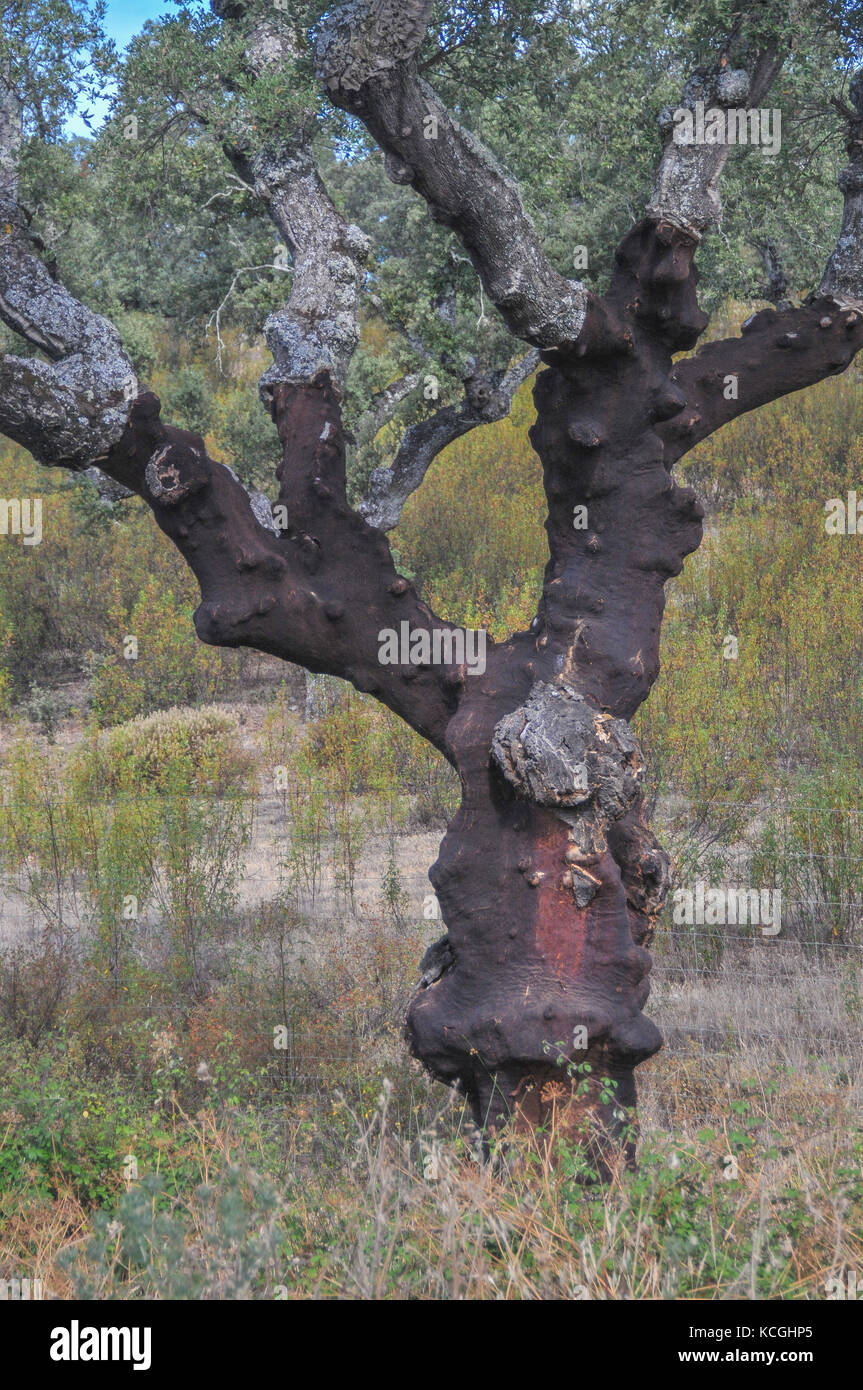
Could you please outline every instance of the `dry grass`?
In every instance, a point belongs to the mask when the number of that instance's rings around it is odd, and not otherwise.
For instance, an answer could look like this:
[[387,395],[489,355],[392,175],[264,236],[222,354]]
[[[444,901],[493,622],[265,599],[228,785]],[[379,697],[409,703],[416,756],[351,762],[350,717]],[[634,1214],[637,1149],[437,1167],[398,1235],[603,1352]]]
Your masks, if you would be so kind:
[[[403,1057],[393,1032],[358,1047],[355,1062],[331,1060],[325,1073],[269,1107],[206,1105],[195,1114],[174,1102],[159,1167],[168,1189],[145,1198],[147,1210],[174,1223],[169,1237],[118,1204],[115,1236],[97,1260],[86,1255],[93,1218],[68,1185],[49,1200],[35,1186],[1,1207],[0,1274],[41,1278],[50,1295],[100,1297],[525,1299],[824,1298],[827,1279],[863,1264],[863,1130],[860,1109],[863,1074],[841,973],[819,977],[803,962],[796,980],[771,984],[763,971],[756,989],[741,965],[728,959],[716,977],[659,984],[654,1011],[667,1031],[682,1030],[641,1072],[640,1171],[614,1173],[606,1185],[584,1183],[576,1157],[561,1147],[550,1163],[545,1147],[529,1136],[509,1136],[490,1164],[476,1162],[476,1134],[457,1099],[429,1086]],[[198,1181],[221,1187],[232,1172],[245,1201],[241,1236],[226,1234],[194,1195]],[[256,1193],[262,1173],[273,1182],[273,1207],[258,1209]],[[131,1263],[124,1252],[127,1234],[143,1242],[148,1256]],[[827,1038],[800,1025],[800,999]],[[252,1239],[260,1243],[242,1280],[236,1272]],[[693,1015],[708,1032],[684,1032]],[[184,1254],[169,1255],[178,1239]]]

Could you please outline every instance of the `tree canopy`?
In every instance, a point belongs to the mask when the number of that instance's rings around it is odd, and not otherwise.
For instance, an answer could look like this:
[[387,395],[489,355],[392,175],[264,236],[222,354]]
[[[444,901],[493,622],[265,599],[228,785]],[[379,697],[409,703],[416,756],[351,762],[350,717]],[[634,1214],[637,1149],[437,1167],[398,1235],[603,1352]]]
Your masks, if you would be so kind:
[[[353,493],[358,495],[404,429],[461,398],[470,374],[503,373],[518,351],[453,232],[432,223],[420,199],[386,177],[383,158],[362,122],[325,100],[315,74],[312,46],[326,4],[292,0],[177,4],[176,15],[149,22],[123,55],[103,36],[104,0],[21,0],[4,6],[0,60],[24,106],[21,200],[44,254],[74,294],[117,321],[132,355],[147,364],[140,315],[163,319],[217,351],[217,330],[232,325],[252,339],[290,291],[291,267],[259,197],[236,171],[237,153],[283,142],[299,129],[312,133],[319,167],[337,207],[373,241],[362,306],[363,338],[351,364],[347,397]],[[608,283],[614,248],[647,199],[659,148],[658,114],[676,101],[687,74],[709,61],[716,34],[733,25],[735,6],[715,0],[667,4],[661,0],[536,4],[510,0],[487,5],[437,3],[418,64],[462,126],[474,132],[515,177],[554,268],[602,291]],[[778,40],[789,52],[771,101],[782,106],[781,150],[769,160],[738,149],[723,174],[723,223],[699,254],[708,309],[726,295],[757,300],[769,291],[769,269],[778,263],[791,291],[810,285],[829,252],[842,204],[834,181],[845,130],[842,115],[831,104],[861,56],[861,6],[834,0],[806,0],[762,7],[764,37]],[[279,64],[251,70],[246,52],[248,35],[263,20],[286,37]],[[70,114],[108,92],[109,117],[90,139],[67,139],[63,128]],[[368,413],[369,397],[404,382],[378,413]],[[267,423],[264,416],[251,427],[266,454]],[[383,446],[377,427],[393,419]]]

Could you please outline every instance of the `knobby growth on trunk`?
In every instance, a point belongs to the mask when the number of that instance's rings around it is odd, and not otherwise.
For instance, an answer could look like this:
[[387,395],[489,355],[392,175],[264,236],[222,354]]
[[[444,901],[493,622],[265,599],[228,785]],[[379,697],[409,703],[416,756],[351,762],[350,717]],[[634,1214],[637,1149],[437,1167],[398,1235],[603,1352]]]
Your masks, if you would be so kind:
[[[326,18],[315,40],[319,78],[330,101],[363,123],[385,154],[388,177],[417,191],[434,219],[456,232],[513,337],[528,347],[504,375],[467,377],[464,400],[409,429],[390,467],[376,471],[360,508],[348,505],[342,400],[358,329],[369,243],[334,207],[300,121],[276,147],[225,146],[234,170],[265,204],[294,261],[291,298],[265,325],[273,361],[260,386],[282,440],[278,498],[289,524],[279,528],[269,498],[248,492],[230,470],[208,457],[202,438],[162,422],[159,400],[137,379],[114,327],[75,300],[40,261],[18,203],[16,169],[21,124],[15,91],[3,85],[0,130],[0,316],[24,341],[24,356],[5,355],[0,372],[0,429],[48,466],[94,468],[144,499],[199,581],[196,632],[207,644],[250,647],[346,680],[383,702],[443,753],[459,773],[464,797],[430,873],[448,932],[427,954],[406,1021],[410,1047],[436,1078],[463,1088],[483,1126],[497,1127],[513,1114],[534,1126],[564,1115],[574,1134],[586,1119],[618,1135],[635,1104],[634,1068],[662,1044],[646,1013],[651,936],[669,884],[668,858],[647,824],[640,788],[644,764],[629,722],[657,679],[665,586],[701,542],[703,511],[693,491],[674,482],[673,466],[695,444],[740,414],[847,368],[863,341],[863,76],[851,85],[842,231],[819,286],[800,306],[764,309],[745,322],[741,335],[694,351],[708,323],[696,299],[698,244],[719,218],[718,185],[728,146],[676,143],[671,111],[661,117],[663,148],[646,213],[619,244],[609,290],[601,298],[550,265],[511,179],[474,137],[457,124],[419,73],[416,55],[430,21],[431,0],[351,0]],[[471,428],[507,415],[515,390],[540,364],[532,442],[544,471],[549,558],[532,627],[490,647],[482,675],[452,661],[384,666],[378,659],[382,630],[453,633],[396,570],[386,535],[441,448]],[[748,45],[744,23],[717,50],[715,66],[690,78],[680,103],[728,109],[760,105],[781,67],[782,53]],[[273,20],[249,30],[245,56],[252,72],[281,63],[292,42]],[[557,1052],[590,1068],[588,1086],[575,1085]],[[396,382],[373,409],[385,413],[411,386]]]

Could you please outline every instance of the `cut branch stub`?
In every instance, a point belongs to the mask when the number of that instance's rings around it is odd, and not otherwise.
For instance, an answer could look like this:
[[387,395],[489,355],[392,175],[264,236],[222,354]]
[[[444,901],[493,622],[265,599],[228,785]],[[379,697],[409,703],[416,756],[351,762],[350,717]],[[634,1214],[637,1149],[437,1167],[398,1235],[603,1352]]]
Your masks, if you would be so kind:
[[170,442],[158,450],[148,462],[145,471],[146,488],[152,498],[167,507],[176,505],[186,497],[206,486],[210,478],[205,459],[195,447]]

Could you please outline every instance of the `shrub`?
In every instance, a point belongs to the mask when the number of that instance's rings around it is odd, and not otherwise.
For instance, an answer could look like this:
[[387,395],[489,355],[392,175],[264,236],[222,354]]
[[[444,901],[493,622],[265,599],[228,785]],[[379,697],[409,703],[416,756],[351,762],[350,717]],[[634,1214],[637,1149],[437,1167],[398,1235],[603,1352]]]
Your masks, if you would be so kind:
[[221,795],[248,789],[254,759],[238,745],[238,722],[233,715],[215,708],[188,709],[172,708],[146,716],[141,716],[103,732],[90,742],[76,764],[76,778],[83,791],[98,795],[141,789],[157,792],[199,791]]
[[396,716],[369,697],[361,696],[346,686],[337,706],[312,725],[295,761],[295,769],[301,779],[322,776],[327,784],[346,793],[376,792],[390,801],[395,797],[413,794],[422,806],[426,819],[448,818],[458,805],[458,778],[444,757]]
[[272,481],[282,452],[276,428],[266,410],[262,406],[256,393],[245,386],[218,398],[214,411],[212,429],[219,446],[228,454],[230,465],[244,483],[263,488]]
[[204,370],[199,366],[193,364],[183,366],[166,379],[160,390],[163,408],[163,417],[178,426],[203,435],[209,430],[214,410],[213,393]]
[[[115,599],[109,622],[114,633],[113,650],[99,665],[91,684],[91,701],[94,714],[101,725],[119,723],[148,712],[182,704],[195,704],[214,697],[223,684],[223,667],[219,654],[198,641],[193,625],[191,605],[178,599],[170,588],[164,590],[155,578],[147,578],[143,584],[131,609],[127,610],[119,599]],[[137,643],[137,656],[128,660],[124,654],[125,637],[134,637]]]
[[121,334],[124,347],[141,379],[149,380],[157,364],[159,352],[158,333],[159,321],[143,313],[132,311],[114,315],[114,320]]
[[534,614],[541,589],[542,568],[547,557],[543,526],[546,510],[539,465],[525,433],[534,416],[530,382],[517,393],[510,416],[499,423],[479,428],[449,447],[431,467],[427,485],[410,497],[395,535],[401,567],[416,576],[420,589],[435,611],[470,627],[487,626],[498,639],[527,624]]

